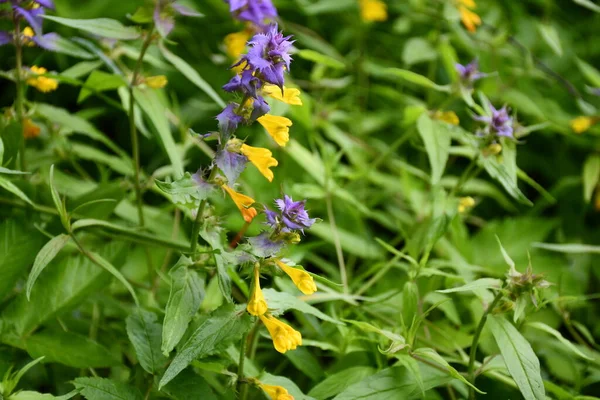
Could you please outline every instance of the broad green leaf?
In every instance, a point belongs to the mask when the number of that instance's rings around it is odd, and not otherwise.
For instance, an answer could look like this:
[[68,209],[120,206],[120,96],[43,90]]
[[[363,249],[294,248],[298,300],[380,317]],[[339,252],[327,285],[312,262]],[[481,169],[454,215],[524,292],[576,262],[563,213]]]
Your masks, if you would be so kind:
[[425,396],[425,390],[421,373],[418,362],[416,359],[407,354],[399,354],[395,355],[401,364],[405,366],[410,373],[411,373],[421,392],[421,397],[424,398]]
[[137,388],[110,379],[95,377],[80,377],[74,379],[73,384],[87,400],[142,400],[143,398],[141,394]]
[[517,329],[507,320],[504,317],[496,315],[490,315],[488,319],[488,326],[493,335],[503,357],[508,370],[526,400],[545,400],[545,392],[541,375],[539,360],[530,345]]
[[205,357],[219,351],[223,350],[232,343],[238,341],[250,328],[253,322],[251,318],[244,308],[236,307],[231,304],[227,304],[214,311],[196,330],[178,352],[163,376],[160,381],[159,386],[161,388],[167,384],[189,365],[193,360]]
[[502,280],[498,279],[490,278],[482,278],[458,287],[447,289],[441,290],[437,290],[437,292],[442,293],[449,293],[458,292],[471,291],[479,289],[499,289],[502,285]]
[[53,52],[56,52],[64,54],[83,59],[90,59],[94,58],[94,55],[85,50],[81,47],[75,43],[68,39],[60,36],[58,36],[53,39],[52,45],[53,47]]
[[74,390],[67,394],[60,396],[55,396],[51,394],[25,390],[22,390],[12,394],[8,398],[8,400],[67,400],[77,395],[79,393],[75,390]]
[[72,66],[60,73],[60,75],[64,76],[68,78],[77,79],[87,75],[101,67],[103,65],[102,61],[82,61]]
[[203,377],[195,373],[192,368],[186,368],[160,390],[176,400],[218,400],[211,387]]
[[427,113],[422,113],[418,120],[417,125],[419,133],[425,145],[431,168],[431,181],[432,185],[438,184],[443,174],[448,158],[451,140],[451,136],[448,130],[448,124],[432,120]]
[[423,387],[421,388],[406,368],[402,366],[397,366],[384,369],[376,374],[366,378],[359,382],[353,384],[333,399],[335,400],[352,400],[413,399],[421,398],[422,388],[426,391],[438,386],[446,384],[452,379],[448,374],[424,364],[418,364],[421,372]]
[[557,252],[575,254],[587,254],[585,253],[594,254],[600,254],[600,246],[589,245],[583,244],[562,244],[540,243],[533,243],[532,246],[534,247]]
[[212,86],[201,77],[199,73],[184,60],[171,52],[167,48],[162,41],[159,46],[159,47],[164,57],[180,71],[184,76],[205,93],[219,106],[224,108],[226,104]]
[[160,348],[162,332],[162,328],[161,324],[157,322],[157,317],[154,313],[138,308],[126,318],[126,324],[127,334],[134,347],[139,363],[145,371],[151,374],[155,374],[167,363],[167,357],[160,352]]
[[281,386],[285,388],[294,399],[295,400],[314,400],[314,399],[304,394],[292,380],[286,377],[273,375],[268,373],[263,373],[257,378],[262,382],[271,385]]
[[40,357],[44,357],[43,362],[47,362],[58,363],[75,368],[99,368],[115,366],[120,364],[119,357],[97,342],[76,333],[59,330],[53,331],[45,330],[27,337],[25,341],[25,347],[30,356],[34,358]]
[[197,183],[189,172],[185,172],[184,176],[172,182],[164,182],[157,180],[154,180],[158,188],[171,196],[173,202],[178,204],[189,205],[195,205],[197,207],[200,201],[206,199],[215,186],[208,184],[208,183],[201,185]]
[[2,160],[2,165],[10,169],[14,169],[17,168],[17,160],[23,138],[23,131],[21,126],[18,122],[13,122],[4,127],[0,133],[4,148],[4,154]]
[[[381,249],[372,239],[344,229],[337,227],[337,232],[341,246],[344,251],[362,258],[373,259],[377,259],[383,256]],[[308,232],[330,243],[333,243],[334,234],[331,225],[327,222],[313,225]]]
[[432,89],[443,92],[450,92],[451,89],[449,85],[439,85],[424,76],[408,70],[396,68],[390,68],[382,67],[373,63],[366,63],[365,67],[368,72],[377,77],[395,81],[399,79],[428,89]]
[[110,155],[103,151],[95,147],[73,142],[71,144],[71,150],[78,158],[96,163],[105,165],[119,173],[128,176],[134,176],[134,169],[132,163],[128,162],[130,160],[123,160],[122,157]]
[[305,313],[313,315],[320,319],[336,324],[343,325],[343,323],[330,317],[314,307],[308,304],[303,300],[288,293],[278,291],[271,288],[262,289],[265,298],[271,312],[277,315],[283,314],[286,310],[293,309]]
[[554,26],[543,23],[538,23],[537,26],[539,31],[541,35],[544,40],[554,52],[554,53],[560,57],[562,57],[563,53],[562,47],[561,45],[560,38]]
[[96,264],[103,268],[121,282],[130,293],[134,300],[137,306],[139,303],[137,297],[133,288],[131,285],[118,269],[113,266],[110,262],[98,254],[93,252],[88,252],[89,254]]
[[373,375],[376,371],[374,368],[365,366],[357,366],[344,369],[334,374],[329,376],[311,389],[308,395],[318,400],[326,399],[334,396],[340,393],[355,382],[361,381],[369,376]]
[[6,178],[2,176],[0,176],[0,187],[1,187],[10,192],[21,199],[22,200],[32,205],[34,204],[24,192],[20,189],[16,185]]
[[33,267],[27,280],[26,289],[27,298],[29,299],[34,284],[40,274],[44,269],[56,256],[71,239],[69,235],[61,234],[48,241],[37,255],[34,261]]
[[171,280],[171,288],[169,298],[166,306],[163,326],[162,339],[162,352],[166,354],[170,353],[179,342],[183,336],[192,318],[198,310],[204,296],[204,280],[199,276],[197,272],[189,268],[192,262],[188,257],[181,256],[179,260],[169,273]]
[[310,350],[302,346],[292,351],[286,352],[284,356],[290,360],[295,367],[314,382],[318,382],[322,380],[325,374],[321,365],[321,364],[315,355]]
[[419,348],[412,353],[413,355],[430,360],[440,365],[447,370],[450,375],[455,378],[474,389],[476,391],[481,394],[486,394],[478,389],[473,385],[461,374],[453,367],[441,356],[432,348]]
[[405,338],[402,336],[391,331],[379,328],[367,322],[361,321],[352,320],[344,319],[343,321],[351,324],[356,326],[365,332],[371,332],[376,333],[394,342],[396,342],[402,345],[406,343]]
[[600,156],[595,154],[588,157],[584,165],[583,172],[583,178],[584,200],[589,203],[592,197],[594,191],[599,182],[600,178]]
[[344,63],[335,58],[326,55],[314,50],[306,49],[302,49],[295,53],[295,55],[303,59],[314,62],[318,64],[324,65],[338,70],[344,70],[346,67]]
[[227,250],[224,247],[224,231],[219,227],[215,225],[205,223],[200,230],[200,235],[210,246],[213,250],[217,250],[213,254],[214,260],[216,265],[219,288],[223,296],[228,302],[232,302],[232,282],[228,271],[230,267],[225,258]]
[[165,107],[161,102],[155,90],[142,90],[137,87],[134,91],[134,96],[137,103],[153,124],[163,147],[174,169],[176,178],[180,178],[184,173],[182,160],[172,135],[168,120],[166,116],[166,111]]
[[589,9],[596,12],[600,13],[600,5],[597,5],[597,4],[590,0],[573,0],[573,2],[581,6]]
[[124,40],[130,40],[137,39],[140,35],[139,31],[132,27],[126,27],[116,20],[106,18],[90,19],[71,19],[54,16],[44,15],[44,18],[51,20],[60,24],[96,35],[111,39]]
[[21,276],[25,274],[30,265],[34,262],[35,256],[41,248],[44,239],[37,230],[24,223],[15,219],[6,219],[0,223],[0,269],[2,277],[0,280],[0,300],[13,289],[14,285]]
[[600,71],[596,68],[590,64],[578,58],[575,60],[580,71],[591,85],[595,87],[600,87]]
[[511,196],[521,203],[527,205],[532,205],[531,201],[522,193],[517,184],[516,179],[516,169],[514,175],[511,175],[511,173],[504,164],[501,164],[492,156],[480,158],[480,162],[491,177],[497,180]]
[[582,358],[587,360],[591,360],[593,359],[583,353],[571,342],[565,338],[563,336],[560,332],[553,328],[541,322],[528,322],[527,326],[543,331],[553,336],[569,349],[572,352]]
[[114,90],[127,84],[122,76],[97,70],[93,70],[90,74],[81,90],[77,100],[77,104],[82,102],[95,92],[99,92],[111,90]]
[[427,40],[423,38],[419,37],[409,38],[405,43],[402,53],[402,59],[404,63],[408,66],[419,63],[424,62],[435,60],[437,58],[437,54],[435,50]]

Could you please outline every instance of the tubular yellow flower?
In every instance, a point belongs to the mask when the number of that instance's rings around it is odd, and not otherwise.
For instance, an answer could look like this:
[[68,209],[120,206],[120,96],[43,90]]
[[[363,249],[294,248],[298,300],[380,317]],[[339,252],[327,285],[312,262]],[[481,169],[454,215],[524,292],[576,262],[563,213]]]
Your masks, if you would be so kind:
[[261,289],[259,279],[259,267],[255,265],[254,272],[254,284],[253,291],[247,305],[247,311],[252,315],[257,316],[261,316],[267,311],[268,307]]
[[255,203],[255,200],[250,197],[243,194],[237,192],[230,187],[226,185],[222,185],[222,187],[230,196],[240,211],[244,219],[249,224],[257,214],[257,210],[253,207],[250,206]]
[[265,178],[270,182],[273,180],[274,175],[270,168],[278,165],[278,161],[272,157],[272,152],[265,148],[261,148],[249,146],[245,144],[242,144],[240,149],[241,153],[247,157],[252,164],[256,166],[256,167]]
[[291,105],[302,105],[302,102],[300,98],[300,90],[295,88],[289,88],[283,85],[283,96],[281,90],[278,86],[268,83],[263,86],[263,93],[266,95],[275,99]]
[[289,128],[292,124],[291,120],[285,117],[277,116],[267,114],[257,119],[257,120],[267,131],[277,144],[281,146],[285,146],[289,140]]
[[157,75],[159,76],[155,76],[147,77],[145,80],[146,85],[151,88],[156,89],[162,88],[166,86],[168,82],[166,76],[162,75]]
[[361,15],[362,20],[366,22],[372,22],[376,21],[378,22],[387,20],[388,17],[387,12],[387,6],[383,1],[379,0],[359,0]]
[[35,138],[39,136],[41,130],[39,126],[35,124],[32,120],[27,118],[28,119],[24,119],[23,124],[23,135],[25,139],[30,139]]
[[34,47],[35,43],[32,39],[35,35],[35,33],[31,27],[25,27],[22,32],[23,40],[23,44],[24,44],[29,47]]
[[582,133],[588,130],[591,126],[595,124],[596,120],[594,118],[585,116],[581,116],[571,120],[570,125],[573,131],[578,134]]
[[[26,82],[27,84],[34,87],[40,91],[45,93],[50,92],[56,90],[58,86],[58,82],[54,79],[42,76],[28,78]],[[32,66],[30,69],[31,72],[37,75],[45,74],[48,71],[42,67]]]
[[471,10],[476,8],[476,4],[474,0],[458,0],[458,9],[460,14],[461,20],[466,29],[471,32],[475,32],[477,26],[481,25],[481,17]]
[[231,33],[227,35],[224,39],[224,43],[226,52],[230,57],[237,60],[241,56],[244,51],[246,47],[247,42],[250,37],[250,33],[246,30],[243,31]]
[[458,211],[459,213],[463,213],[475,206],[475,201],[472,197],[468,196],[467,197],[463,197],[459,199]]
[[265,325],[273,341],[274,346],[277,351],[281,353],[285,353],[289,350],[293,350],[302,344],[302,338],[300,333],[284,323],[269,315],[263,315],[259,317]]
[[436,111],[433,115],[435,119],[454,125],[459,125],[459,119],[455,112],[451,111]]
[[273,400],[294,400],[294,397],[288,393],[287,389],[281,386],[269,385],[261,383],[260,382],[259,387]]
[[304,295],[310,295],[316,292],[317,288],[312,276],[307,273],[307,272],[300,269],[294,268],[287,265],[280,260],[277,260],[277,265],[291,278],[293,282]]

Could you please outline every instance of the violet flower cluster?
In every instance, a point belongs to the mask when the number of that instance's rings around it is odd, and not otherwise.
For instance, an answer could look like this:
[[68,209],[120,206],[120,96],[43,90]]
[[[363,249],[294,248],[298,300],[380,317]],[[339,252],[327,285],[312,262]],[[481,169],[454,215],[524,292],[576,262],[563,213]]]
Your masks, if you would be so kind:
[[232,16],[240,21],[250,23],[259,28],[258,30],[266,30],[269,25],[267,22],[275,19],[278,15],[276,9],[270,0],[225,0],[229,5]]
[[265,208],[265,212],[267,219],[267,224],[276,231],[285,232],[290,232],[294,230],[299,230],[303,233],[305,228],[309,228],[315,223],[316,219],[310,219],[307,212],[305,209],[306,200],[298,201],[294,201],[289,195],[284,195],[284,198],[275,200],[275,202],[278,212]]
[[490,104],[490,108],[491,116],[478,116],[474,117],[476,120],[487,123],[484,129],[484,134],[490,134],[501,137],[513,137],[513,118],[509,114],[509,110],[506,105],[499,109]]
[[0,46],[13,43],[18,39],[22,43],[27,43],[31,41],[41,47],[48,50],[55,50],[58,36],[56,33],[43,34],[42,28],[43,16],[47,8],[54,11],[54,5],[53,0],[0,0],[0,4],[9,3],[14,18],[19,21],[26,21],[29,27],[25,26],[22,32],[0,31]]
[[475,59],[468,64],[463,66],[459,63],[455,64],[456,71],[458,72],[461,83],[467,87],[471,88],[476,81],[487,76],[487,74],[480,72],[478,60]]

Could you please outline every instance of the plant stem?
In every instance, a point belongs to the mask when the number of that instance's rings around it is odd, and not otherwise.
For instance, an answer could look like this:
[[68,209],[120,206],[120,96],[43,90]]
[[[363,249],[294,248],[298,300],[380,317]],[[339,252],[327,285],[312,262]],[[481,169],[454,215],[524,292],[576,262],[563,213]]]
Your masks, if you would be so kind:
[[236,390],[238,394],[238,399],[245,400],[247,393],[247,386],[242,384],[244,384],[243,380],[244,376],[244,367],[246,355],[246,348],[248,337],[248,332],[246,332],[242,338],[240,346],[240,353],[238,365],[237,379]]
[[142,47],[133,72],[131,81],[129,87],[129,117],[131,142],[132,146],[133,159],[135,174],[135,182],[136,201],[138,213],[139,224],[142,228],[145,224],[143,209],[141,188],[140,179],[140,160],[138,134],[135,122],[135,114],[134,116],[135,106],[134,91],[142,65],[144,56],[152,41],[153,27],[148,32]]
[[[474,368],[475,362],[478,343],[484,326],[486,322],[488,316],[493,310],[502,298],[504,293],[500,290],[495,297],[493,301],[489,307],[485,310],[477,327],[474,335],[470,350],[470,355],[468,367],[468,379],[470,383],[474,385],[476,376],[475,377]],[[475,399],[475,393],[473,388],[469,386],[469,399]]]
[[456,194],[459,193],[462,188],[462,187],[470,178],[471,173],[476,166],[477,166],[477,163],[479,156],[477,153],[471,161],[467,168],[464,170],[457,183],[453,189],[451,193],[451,196]]
[[190,251],[193,257],[196,250],[198,242],[198,238],[200,230],[202,215],[203,215],[206,203],[206,200],[202,200],[199,205],[195,219],[193,224],[191,241],[190,246]]
[[16,109],[17,119],[21,127],[21,132],[22,136],[20,142],[20,147],[19,151],[20,159],[20,167],[21,171],[26,171],[25,138],[23,134],[24,130],[23,124],[24,122],[24,112],[23,108],[24,98],[22,80],[22,45],[20,27],[20,20],[13,9],[13,18],[15,29],[14,37],[16,52],[16,68],[15,72],[16,88]]

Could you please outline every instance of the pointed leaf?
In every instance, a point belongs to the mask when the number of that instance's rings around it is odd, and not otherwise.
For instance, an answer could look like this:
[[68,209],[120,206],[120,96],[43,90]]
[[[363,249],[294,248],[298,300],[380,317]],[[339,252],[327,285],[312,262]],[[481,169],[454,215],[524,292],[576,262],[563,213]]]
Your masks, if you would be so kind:
[[134,347],[139,363],[145,371],[151,374],[155,374],[165,365],[167,358],[160,352],[160,348],[162,332],[162,326],[157,321],[157,317],[154,313],[138,308],[126,318],[126,324],[127,334]]
[[106,18],[90,19],[73,19],[58,17],[56,16],[44,15],[45,18],[66,26],[84,31],[96,35],[111,39],[126,40],[130,40],[137,39],[140,35],[137,29],[130,27],[126,27],[116,20]]
[[79,377],[72,382],[75,386],[87,400],[142,400],[143,398],[138,389],[110,379],[95,377]]
[[48,241],[37,255],[35,259],[34,264],[27,281],[26,286],[26,290],[27,298],[29,299],[34,284],[40,274],[45,268],[71,239],[69,235],[61,234]]

